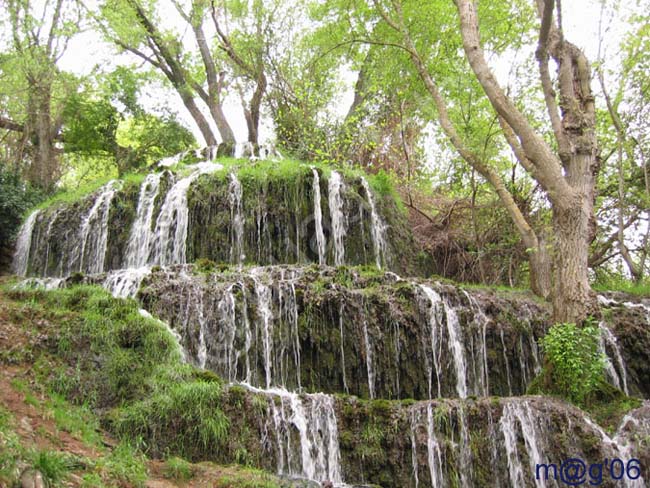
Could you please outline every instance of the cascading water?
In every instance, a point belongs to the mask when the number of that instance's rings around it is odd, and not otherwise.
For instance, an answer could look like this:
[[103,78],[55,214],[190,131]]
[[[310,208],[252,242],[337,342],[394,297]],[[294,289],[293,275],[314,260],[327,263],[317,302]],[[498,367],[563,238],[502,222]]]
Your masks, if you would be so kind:
[[373,366],[373,355],[372,346],[370,338],[368,331],[368,324],[366,319],[364,317],[363,322],[363,339],[365,351],[365,357],[366,363],[369,394],[370,399],[375,399],[375,374]]
[[231,238],[230,259],[232,263],[241,265],[245,257],[243,251],[244,227],[244,220],[242,204],[242,199],[243,193],[242,186],[235,173],[230,173],[229,196],[231,223]]
[[343,265],[345,261],[345,253],[344,240],[346,232],[346,227],[345,216],[343,212],[343,200],[341,194],[344,184],[339,173],[335,171],[331,171],[328,183],[328,198],[331,226],[331,232],[334,249],[334,264],[337,266]]
[[314,212],[315,228],[318,256],[319,264],[322,265],[326,264],[326,245],[323,227],[322,217],[321,202],[320,180],[318,172],[315,168],[312,169],[313,179],[312,187],[314,203]]
[[151,244],[154,238],[152,224],[155,202],[159,192],[162,175],[162,173],[152,173],[147,176],[141,185],[135,219],[132,226],[126,250],[124,261],[127,268],[138,268],[146,265],[148,261]]
[[[487,351],[486,340],[488,319],[475,298],[470,295],[467,291],[463,290],[463,295],[466,297],[473,315],[472,325],[478,332],[471,337],[472,350],[474,386],[473,391],[480,395],[485,396],[489,396],[489,381]],[[478,345],[474,345],[474,337],[477,338]]]
[[427,406],[427,458],[432,485],[434,488],[443,486],[444,480],[442,468],[443,465],[441,449],[435,434],[434,423],[433,408],[430,402]]
[[136,295],[144,278],[150,274],[150,268],[144,267],[132,268],[110,271],[112,272],[107,273],[102,285],[106,289],[114,296],[120,298],[135,298]]
[[20,229],[16,243],[16,246],[13,261],[13,268],[15,273],[19,276],[26,276],[28,268],[33,229],[40,210],[36,210],[30,214]]
[[[338,486],[342,483],[337,421],[334,409],[334,402],[332,396],[321,394],[307,394],[302,396],[278,388],[262,390],[248,386],[249,390],[267,397],[272,425],[276,440],[277,471],[281,474],[303,478],[319,482],[330,482]],[[297,440],[292,433],[297,432]]]
[[361,177],[361,182],[366,194],[368,204],[370,208],[371,218],[371,232],[374,249],[376,266],[381,269],[383,263],[385,263],[387,259],[387,247],[385,235],[386,231],[386,226],[376,210],[373,194],[365,177]]
[[[250,269],[241,267],[245,252],[255,259],[254,241],[258,240],[257,258],[264,263],[277,259],[276,241],[289,242],[291,259],[304,260],[306,244],[299,241],[308,217],[302,215],[280,229],[266,186],[251,206],[235,173],[213,179],[223,197],[214,206],[224,213],[215,218],[225,252],[214,271],[182,264],[186,259],[186,241],[195,249],[205,244],[205,236],[188,235],[188,225],[215,225],[211,215],[188,208],[188,191],[200,175],[220,168],[216,165],[200,165],[191,175],[175,180],[166,195],[161,174],[149,175],[141,185],[128,241],[114,244],[112,231],[107,269],[118,263],[135,267],[83,278],[85,282],[100,283],[118,297],[135,297],[150,311],[170,323],[186,360],[217,373],[232,384],[242,381],[258,398],[246,432],[260,431],[260,444],[281,474],[340,485],[344,477],[374,484],[398,476],[391,486],[476,486],[485,479],[484,463],[500,467],[493,486],[532,486],[535,463],[545,462],[554,446],[548,432],[565,428],[569,445],[590,420],[580,421],[566,404],[537,397],[502,400],[488,398],[423,401],[444,396],[488,396],[491,392],[522,394],[541,367],[536,342],[547,326],[540,325],[543,308],[533,305],[529,315],[506,300],[480,292],[465,292],[449,285],[412,283],[390,274],[368,274],[347,268],[272,266]],[[116,187],[104,188],[73,211],[46,210],[31,215],[24,225],[18,245],[16,269],[52,271],[46,260],[28,264],[31,246],[47,256],[50,238],[66,242],[61,236],[71,236],[71,247],[53,241],[52,251],[63,256],[60,274],[84,267],[87,272],[106,267],[94,258],[106,254],[107,224]],[[356,252],[360,262],[374,261],[377,266],[387,265],[386,225],[377,212],[374,197],[365,178],[359,195],[333,170],[327,185],[332,264],[341,265]],[[319,264],[327,261],[319,171],[307,168],[296,193],[312,195],[314,200],[302,204],[315,219]],[[601,349],[611,354],[610,369],[627,392],[627,374],[619,344],[610,330],[603,326]],[[595,437],[623,460],[634,456],[632,445],[603,434]],[[366,384],[369,398],[418,399],[422,402],[369,402],[341,395],[297,393],[303,391],[349,392],[365,397]],[[353,208],[371,227],[349,225],[345,210]],[[135,204],[136,186],[119,201]],[[76,223],[66,234],[58,227],[58,221]],[[253,211],[250,228],[245,229],[244,209]],[[630,390],[638,390],[630,360]],[[385,426],[377,447],[369,439]],[[168,268],[134,266],[174,263]],[[349,203],[365,199],[368,203],[361,208]],[[505,309],[518,320],[509,322]],[[59,279],[41,283],[65,284]],[[288,208],[299,209],[292,199]],[[403,451],[404,458],[391,455]],[[238,267],[222,266],[229,261]]]
[[[586,414],[583,418],[586,425],[590,427],[597,433],[601,440],[601,444],[605,446],[609,452],[607,452],[608,457],[612,460],[612,466],[614,458],[626,461],[637,458],[637,453],[630,444],[628,439],[624,432],[629,422],[637,422],[631,415],[626,415],[621,422],[619,428],[613,438],[608,435],[603,429],[592,421]],[[621,485],[627,488],[643,488],[647,486],[642,475],[635,479],[626,476],[622,476]],[[644,434],[643,429],[648,433],[648,425],[646,422],[645,426],[637,426],[638,433],[639,437]]]
[[459,320],[456,311],[434,290],[428,286],[424,285],[418,285],[429,301],[430,307],[428,314],[431,331],[431,350],[438,383],[439,393],[440,391],[440,360],[438,343],[442,336],[442,325],[438,310],[443,311],[447,334],[449,350],[452,355],[456,374],[456,390],[459,398],[467,398],[467,377],[465,351],[462,341],[462,335]]
[[[93,205],[82,221],[79,237],[80,245],[79,253],[71,256],[78,264],[76,270],[91,273],[100,273],[104,271],[104,265],[107,246],[108,230],[108,219],[112,201],[116,193],[121,186],[122,182],[118,180],[112,180],[100,189],[99,193]],[[88,247],[89,239],[92,234],[92,241]],[[72,268],[68,267],[68,275]]]
[[[600,352],[605,355],[605,364],[606,370],[616,388],[622,388],[625,394],[629,394],[627,382],[627,376],[625,364],[616,338],[607,326],[603,322],[599,322],[599,328],[600,332],[599,345]],[[613,352],[618,368],[618,373],[610,357],[607,353],[607,347]]]
[[[60,210],[56,209],[51,217],[50,217],[45,236],[44,238],[46,242],[45,257],[43,261],[43,265],[42,276],[47,276],[47,270],[49,262],[49,256],[51,245],[51,241],[52,229],[57,220]],[[60,260],[60,264],[61,268],[60,277],[62,274],[63,260]]]
[[270,388],[272,383],[272,377],[273,327],[273,315],[271,309],[271,290],[269,286],[263,283],[253,274],[255,281],[255,291],[257,299],[258,314],[262,327],[262,342],[264,362],[266,389]]
[[188,226],[188,208],[187,193],[191,185],[199,176],[213,172],[223,168],[221,165],[206,162],[195,165],[195,170],[188,176],[177,181],[168,192],[157,219],[150,259],[150,264],[166,265],[171,264],[182,264],[186,262],[186,245]]
[[[504,438],[510,479],[513,486],[525,486],[532,477],[537,487],[542,488],[549,486],[558,486],[553,477],[546,480],[531,475],[536,472],[538,465],[549,463],[543,454],[548,449],[543,441],[544,433],[541,425],[547,421],[542,419],[537,411],[532,409],[528,400],[510,400],[504,406],[502,416],[500,420],[500,429]],[[518,431],[523,438],[529,463],[529,467],[525,469],[517,445]]]
[[[424,298],[423,302],[429,329],[429,340],[426,342],[426,335],[422,333],[422,338],[425,340],[423,350],[424,354],[428,380],[428,397],[433,399],[432,390],[433,373],[435,372],[437,389],[437,397],[441,397],[441,365],[442,343],[442,329],[440,328],[441,320],[439,316],[439,309],[438,305],[442,303],[439,294],[427,286],[420,286],[419,288]],[[426,345],[430,345],[431,356],[429,356]]]

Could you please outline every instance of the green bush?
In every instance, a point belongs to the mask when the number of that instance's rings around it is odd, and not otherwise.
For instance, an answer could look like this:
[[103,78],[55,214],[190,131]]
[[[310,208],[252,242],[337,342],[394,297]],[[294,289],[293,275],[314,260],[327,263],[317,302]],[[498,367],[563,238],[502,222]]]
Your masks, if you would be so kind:
[[9,170],[1,161],[0,163],[0,230],[0,248],[9,245],[14,238],[22,222],[23,218],[29,209],[39,203],[44,197],[43,193],[27,184],[23,182],[18,174]]
[[554,325],[542,340],[542,347],[545,354],[546,363],[542,374],[543,378],[541,387],[548,393],[558,394],[578,405],[584,406],[592,395],[597,392],[604,380],[605,357],[599,350],[599,338],[600,332],[598,328],[590,325],[579,327],[571,323]]

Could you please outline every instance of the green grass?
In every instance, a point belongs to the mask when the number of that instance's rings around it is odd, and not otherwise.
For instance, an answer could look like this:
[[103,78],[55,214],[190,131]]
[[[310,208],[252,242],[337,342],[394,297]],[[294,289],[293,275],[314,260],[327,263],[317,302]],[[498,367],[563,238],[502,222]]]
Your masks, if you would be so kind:
[[12,413],[0,404],[0,486],[10,486],[14,479],[18,464],[25,456],[25,452],[20,443],[14,427],[16,422]]
[[63,396],[54,393],[46,404],[47,408],[51,410],[57,428],[70,434],[82,441],[87,445],[97,446],[101,446],[101,439],[99,422],[97,418],[87,405],[78,406],[68,403]]
[[252,469],[240,469],[234,471],[225,473],[216,480],[215,479],[214,488],[282,488],[286,484],[279,484],[276,477],[260,470]]
[[170,457],[165,462],[163,473],[166,478],[181,481],[186,481],[190,479],[194,476],[192,465],[183,459],[178,457]]
[[55,451],[45,450],[41,450],[33,452],[32,465],[33,468],[41,473],[49,486],[56,486],[66,479],[71,472],[79,467],[79,461],[67,454]]
[[111,451],[110,455],[100,461],[96,467],[103,471],[108,478],[112,480],[117,481],[119,485],[129,485],[137,487],[143,487],[148,477],[148,470],[146,464],[146,458],[134,447],[129,443],[124,441]]
[[612,277],[598,282],[593,285],[594,290],[601,292],[614,291],[627,293],[633,295],[645,297],[650,297],[650,280],[646,280],[636,283],[629,280],[618,277]]
[[[101,187],[110,181],[116,178],[110,177],[106,177],[95,180],[91,183],[81,185],[76,188],[64,189],[56,193],[39,204],[36,209],[45,209],[55,205],[74,203],[81,200],[92,193],[96,191]],[[139,185],[144,179],[146,175],[137,173],[123,175],[120,179],[124,182],[124,186],[131,185]]]
[[[36,370],[45,371],[43,380],[55,391],[47,405],[52,409],[58,427],[90,443],[97,443],[96,431],[98,424],[92,420],[91,409],[99,408],[108,413],[105,419],[115,434],[131,444],[141,446],[148,452],[176,454],[189,458],[202,456],[216,452],[227,436],[229,424],[221,409],[221,380],[215,375],[206,373],[182,362],[178,344],[166,327],[158,321],[140,316],[139,305],[133,300],[116,299],[99,287],[77,286],[66,289],[48,291],[38,290],[20,290],[7,292],[14,298],[37,304],[50,313],[57,313],[67,317],[60,325],[57,334],[56,358],[65,364],[50,365],[45,362]],[[78,405],[68,410],[66,400],[71,400]],[[17,388],[26,389],[24,383],[16,382]]]

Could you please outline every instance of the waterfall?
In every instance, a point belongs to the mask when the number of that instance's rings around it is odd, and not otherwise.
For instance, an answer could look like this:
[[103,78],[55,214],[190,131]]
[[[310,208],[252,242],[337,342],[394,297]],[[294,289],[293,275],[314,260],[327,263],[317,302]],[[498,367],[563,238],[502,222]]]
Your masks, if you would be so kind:
[[[489,396],[489,383],[487,353],[486,339],[488,319],[476,299],[470,295],[467,291],[461,290],[463,294],[467,299],[473,314],[472,326],[476,329],[476,335],[472,335],[472,361],[473,367],[474,385],[473,389],[475,394],[483,396]],[[474,345],[474,337],[477,336],[478,344],[478,353]]]
[[467,398],[467,393],[466,362],[464,349],[462,341],[462,334],[458,317],[456,311],[444,301],[445,305],[447,329],[449,336],[449,346],[453,356],[457,379],[457,392],[460,398]]
[[[600,336],[599,339],[599,351],[605,355],[605,367],[608,374],[617,388],[622,388],[626,395],[629,394],[627,382],[627,376],[625,364],[616,338],[609,328],[602,322],[599,323]],[[613,364],[611,359],[607,353],[607,345],[611,349],[613,353],[620,372],[620,377]]]
[[[595,431],[601,439],[601,443],[609,448],[609,459],[617,458],[626,462],[631,459],[639,457],[630,444],[625,432],[628,423],[633,423],[632,432],[636,433],[638,438],[642,438],[643,434],[647,435],[647,426],[645,433],[636,425],[637,421],[631,414],[627,414],[622,420],[616,433],[612,439],[600,426],[596,424],[587,416],[583,414],[583,421]],[[636,479],[630,479],[626,476],[622,476],[622,485],[627,488],[643,488],[647,486],[642,476]],[[638,443],[643,446],[642,440]]]
[[[442,303],[440,295],[431,288],[423,285],[418,285],[418,289],[424,294],[425,300],[425,312],[428,320],[429,332],[429,342],[432,360],[427,353],[426,341],[423,349],[428,382],[428,397],[433,399],[432,392],[433,371],[435,371],[437,388],[437,397],[442,397],[441,386],[441,366],[442,344],[442,329],[440,328],[441,320],[439,316],[439,307],[438,305]],[[421,338],[425,339],[425,334],[423,333]]]
[[[243,306],[242,304],[243,315],[241,323],[244,325],[244,338],[245,370],[245,375],[244,382],[250,384],[251,380],[250,351],[253,337],[248,316],[248,306],[246,294],[242,293]],[[243,283],[238,283],[243,292],[245,291]]]
[[499,423],[501,432],[504,438],[504,446],[507,458],[510,481],[512,487],[525,486],[528,476],[524,477],[524,472],[518,451],[517,442],[516,419],[510,408],[510,404],[506,404]]
[[322,218],[321,201],[320,180],[318,172],[315,168],[312,168],[313,178],[313,184],[312,184],[314,203],[314,211],[315,229],[318,252],[319,265],[323,265],[326,264],[326,245],[323,227]]
[[[290,272],[289,278],[285,277],[285,271],[283,268],[280,273],[280,280],[278,284],[279,297],[280,321],[288,325],[288,337],[283,341],[292,348],[293,363],[296,371],[296,384],[299,391],[301,388],[301,370],[300,343],[298,319],[299,315],[296,296],[295,281],[296,276],[294,272]],[[283,359],[285,347],[283,345],[280,357],[280,364],[283,365],[288,362],[288,356],[285,360]],[[288,372],[283,371],[282,377],[283,384],[287,384]]]
[[349,395],[349,390],[347,382],[345,361],[344,342],[343,316],[344,309],[344,305],[342,302],[339,308],[339,321],[340,343],[341,361],[342,375],[344,390]]
[[428,314],[429,322],[431,330],[431,347],[434,364],[438,381],[439,397],[440,395],[440,356],[435,352],[441,350],[437,340],[442,338],[442,329],[441,318],[438,314],[438,310],[444,311],[444,317],[448,338],[448,347],[453,359],[456,375],[456,390],[460,398],[467,398],[467,378],[465,352],[462,341],[463,341],[459,320],[456,311],[434,290],[426,285],[418,285],[424,294],[429,299],[430,307]]
[[418,473],[419,465],[417,454],[416,431],[419,418],[418,411],[413,408],[410,412],[410,430],[409,435],[411,443],[411,455],[412,473],[415,484],[415,488],[419,488],[419,477]]
[[510,368],[508,359],[506,345],[505,347],[504,333],[503,328],[499,330],[500,335],[502,350],[504,361],[506,372],[506,376],[508,388],[508,395],[512,397],[512,388]]
[[230,173],[229,196],[231,227],[232,227],[231,234],[230,262],[241,265],[244,259],[243,248],[244,222],[242,203],[243,192],[241,184],[237,177],[234,173]]
[[387,255],[387,246],[385,238],[386,226],[376,210],[373,194],[365,177],[361,177],[361,182],[366,194],[371,213],[371,231],[374,249],[376,265],[381,269],[382,263],[386,261]]
[[[334,409],[333,397],[319,393],[301,395],[277,388],[264,390],[245,385],[252,391],[266,396],[275,433],[278,473],[307,479],[319,482],[329,481],[337,485],[342,483],[337,421]],[[298,446],[293,433],[297,433]],[[293,456],[299,452],[299,460]]]
[[369,393],[369,398],[374,400],[375,396],[375,375],[373,367],[373,355],[372,348],[368,331],[368,324],[366,319],[364,315],[363,322],[363,332],[366,361],[367,374]]
[[[45,236],[46,245],[45,256],[43,263],[43,267],[42,276],[47,276],[47,272],[49,260],[49,256],[51,244],[50,239],[51,234],[53,226],[57,219],[60,212],[60,208],[57,208],[52,214],[49,218],[49,220]],[[61,271],[60,275],[62,275],[63,259],[60,259],[60,267]]]
[[253,275],[257,300],[258,316],[262,326],[262,338],[264,361],[266,388],[270,388],[272,381],[272,360],[273,338],[273,316],[271,306],[271,289],[260,281],[256,274]]
[[132,225],[124,260],[127,268],[138,268],[146,265],[149,257],[150,247],[154,237],[152,229],[152,222],[155,203],[156,198],[159,192],[162,173],[152,173],[147,176],[141,185],[135,219]]
[[[549,484],[558,485],[552,478],[548,480],[538,479],[535,475],[537,465],[547,463],[542,453],[546,450],[542,442],[544,433],[540,415],[532,409],[527,398],[519,400],[509,400],[503,407],[503,411],[500,421],[500,429],[504,438],[510,479],[513,486],[526,486],[528,480],[533,477],[538,488],[543,488]],[[529,461],[529,468],[523,468],[521,459],[517,446],[518,430],[521,432]]]
[[328,197],[331,225],[331,232],[334,249],[334,264],[338,266],[345,264],[345,254],[344,239],[346,232],[345,216],[343,212],[343,200],[341,195],[341,191],[343,187],[343,182],[340,174],[335,171],[331,171],[328,183]]
[[442,455],[440,446],[435,434],[433,412],[433,408],[431,403],[427,403],[427,457],[431,480],[433,488],[436,488],[444,486],[444,480],[442,468],[443,464],[442,459]]
[[182,264],[186,262],[186,244],[189,215],[187,193],[191,185],[199,176],[222,169],[221,165],[206,162],[195,165],[195,170],[188,176],[177,181],[168,192],[157,219],[150,263],[162,265],[173,264]]
[[[204,298],[201,290],[199,290],[197,294],[197,300],[195,303],[198,310],[197,318],[199,323],[199,333],[197,355],[197,366],[205,370],[207,363],[208,355],[206,338],[207,330],[207,320],[205,316],[203,302]],[[188,300],[188,308],[190,302]]]
[[[104,264],[107,246],[108,230],[108,220],[111,204],[115,193],[121,188],[122,182],[118,180],[112,180],[101,188],[90,210],[84,217],[82,221],[79,238],[81,245],[78,256],[70,256],[78,259],[78,271],[90,273],[100,273],[104,271]],[[87,252],[88,241],[90,236],[92,236],[89,252]]]
[[235,381],[237,373],[237,356],[234,343],[235,341],[237,324],[236,315],[236,301],[233,291],[234,285],[232,285],[227,288],[217,306],[220,327],[216,333],[216,337],[212,338],[211,342],[216,348],[216,356],[226,361],[225,374],[229,382]]
[[136,295],[144,278],[150,274],[150,268],[144,267],[139,268],[132,268],[110,271],[106,276],[102,284],[102,286],[110,292],[114,296],[120,298],[135,298]]
[[28,268],[33,229],[40,210],[36,210],[31,213],[21,227],[16,242],[15,251],[13,259],[13,267],[16,274],[20,276],[26,276]]

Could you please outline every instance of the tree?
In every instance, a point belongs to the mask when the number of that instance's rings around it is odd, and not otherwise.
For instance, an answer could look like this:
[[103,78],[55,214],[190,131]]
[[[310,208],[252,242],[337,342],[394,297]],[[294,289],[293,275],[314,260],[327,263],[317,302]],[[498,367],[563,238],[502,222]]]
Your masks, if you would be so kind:
[[35,5],[29,0],[7,0],[8,30],[11,34],[10,49],[0,57],[0,65],[4,74],[0,95],[4,100],[4,108],[0,114],[0,128],[19,133],[13,158],[17,167],[26,164],[25,174],[30,182],[47,190],[51,190],[59,175],[63,119],[63,111],[67,97],[76,90],[78,79],[59,70],[56,64],[66,50],[70,39],[78,32],[81,16],[78,4],[72,0],[58,0]]
[[[601,173],[599,214],[611,233],[596,241],[590,260],[592,266],[604,266],[609,264],[613,258],[620,257],[630,276],[637,282],[641,282],[647,274],[648,257],[650,249],[650,140],[647,136],[650,111],[650,93],[648,89],[647,72],[649,60],[650,39],[649,16],[643,15],[632,15],[628,22],[632,29],[623,40],[620,51],[621,55],[613,61],[621,64],[615,68],[607,67],[613,62],[602,54],[602,38],[597,72],[599,85],[606,105],[599,129],[604,152],[615,163]],[[601,10],[601,25],[606,11],[604,3]],[[645,7],[650,6],[647,1]]]
[[212,146],[217,146],[217,138],[207,119],[197,104],[197,98],[204,102],[224,144],[232,151],[235,141],[234,134],[223,110],[223,100],[226,74],[213,56],[203,29],[206,5],[195,1],[189,14],[182,14],[192,31],[201,56],[201,61],[195,64],[190,55],[179,40],[180,36],[176,32],[163,29],[155,7],[142,3],[138,0],[107,0],[101,7],[101,15],[96,17],[99,27],[109,40],[122,49],[139,57],[163,74],[178,94],[200,131],[206,143]]
[[[372,8],[397,35],[397,39],[379,39],[374,41],[392,45],[406,52],[422,80],[436,107],[438,120],[445,133],[462,158],[493,186],[531,253],[531,270],[543,275],[543,282],[550,281],[549,257],[553,264],[551,297],[555,320],[565,322],[580,322],[587,316],[595,302],[588,280],[588,249],[595,232],[594,212],[595,178],[599,168],[599,157],[595,133],[595,106],[590,84],[590,66],[584,54],[574,45],[565,39],[559,16],[554,15],[556,5],[553,0],[538,0],[535,5],[538,15],[536,58],[539,72],[539,80],[554,141],[550,144],[545,140],[543,130],[537,128],[500,84],[489,66],[480,33],[496,29],[494,22],[481,24],[476,4],[470,0],[455,0],[455,21],[459,26],[464,58],[498,120],[502,134],[512,149],[519,163],[543,190],[551,206],[553,238],[547,245],[534,231],[490,162],[483,159],[464,140],[448,110],[450,102],[441,88],[441,78],[421,54],[422,37],[413,37],[422,31],[413,28],[421,17],[420,6],[396,1],[387,5],[375,0]],[[504,5],[481,4],[482,13],[493,21],[495,17],[520,19],[525,3],[511,2]],[[451,18],[445,4],[435,4],[436,18],[441,22]],[[555,91],[549,67],[550,57],[558,65],[558,95]],[[493,47],[502,38],[489,40]],[[451,29],[452,25],[447,24],[437,30]],[[432,41],[444,44],[440,38]],[[550,257],[546,252],[548,246],[551,250]]]

